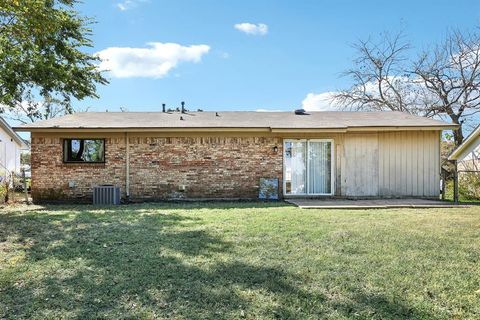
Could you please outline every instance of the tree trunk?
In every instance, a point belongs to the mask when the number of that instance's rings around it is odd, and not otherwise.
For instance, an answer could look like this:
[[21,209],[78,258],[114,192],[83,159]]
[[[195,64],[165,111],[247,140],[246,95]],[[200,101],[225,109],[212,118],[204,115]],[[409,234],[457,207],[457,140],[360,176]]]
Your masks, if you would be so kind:
[[458,130],[453,130],[453,134],[455,147],[457,147],[463,142],[464,138],[463,134],[462,125],[459,120],[459,116],[458,115],[453,113],[454,112],[449,112],[448,114],[454,124],[459,125]]
[[83,156],[84,148],[84,140],[79,140],[80,144],[79,145],[79,149],[75,159],[75,161],[83,161],[82,156]]
[[[464,138],[461,124],[458,129],[459,130],[454,130],[453,133],[455,146],[457,147],[463,142]],[[452,121],[456,124],[459,124],[457,119],[457,121]]]

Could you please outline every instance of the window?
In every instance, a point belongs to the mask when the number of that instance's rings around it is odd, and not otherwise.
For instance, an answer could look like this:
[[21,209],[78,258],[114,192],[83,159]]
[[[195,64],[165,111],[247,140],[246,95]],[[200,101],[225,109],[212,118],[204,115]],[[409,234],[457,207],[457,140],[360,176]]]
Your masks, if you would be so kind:
[[104,139],[64,139],[64,162],[72,162],[95,163],[100,163],[105,162],[105,145],[104,147],[105,141]]
[[332,194],[332,184],[333,180],[332,167],[333,159],[332,140],[312,139],[310,140],[284,140],[284,193],[287,195],[328,195]]

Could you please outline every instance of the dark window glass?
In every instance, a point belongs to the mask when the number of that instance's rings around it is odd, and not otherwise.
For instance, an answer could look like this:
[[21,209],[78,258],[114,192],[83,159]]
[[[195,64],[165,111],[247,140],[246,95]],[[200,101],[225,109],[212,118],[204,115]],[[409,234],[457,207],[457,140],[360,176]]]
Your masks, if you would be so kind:
[[104,154],[105,146],[104,147],[105,142],[104,139],[64,139],[64,162],[88,162],[92,163],[105,161],[105,152]]

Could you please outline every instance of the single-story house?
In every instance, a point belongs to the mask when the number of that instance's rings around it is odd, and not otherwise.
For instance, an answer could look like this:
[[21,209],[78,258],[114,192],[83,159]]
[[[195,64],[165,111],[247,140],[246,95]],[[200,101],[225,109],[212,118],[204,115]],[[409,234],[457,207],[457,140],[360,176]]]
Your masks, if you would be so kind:
[[21,152],[24,150],[28,150],[28,146],[24,140],[20,137],[4,119],[0,117],[0,183],[4,183],[5,181],[12,182],[11,177],[12,174],[19,174],[21,169],[20,158]]
[[440,142],[442,130],[457,128],[452,124],[398,112],[311,112],[298,114],[293,112],[90,112],[74,114],[21,126],[16,130],[31,131],[32,169],[32,194],[34,201],[46,200],[91,199],[94,185],[110,184],[120,186],[122,198],[137,199],[250,199],[258,197],[260,181],[264,177],[278,182],[278,197],[306,197],[327,196],[350,197],[413,197],[438,198],[440,190]]

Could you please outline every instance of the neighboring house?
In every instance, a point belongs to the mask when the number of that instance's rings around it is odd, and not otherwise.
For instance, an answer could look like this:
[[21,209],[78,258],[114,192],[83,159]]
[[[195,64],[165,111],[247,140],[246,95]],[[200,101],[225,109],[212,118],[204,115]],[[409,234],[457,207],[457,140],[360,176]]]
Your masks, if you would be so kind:
[[197,112],[179,113],[146,112],[92,113],[75,114],[21,126],[18,130],[31,132],[32,164],[32,194],[34,200],[92,199],[92,186],[103,184],[120,185],[123,198],[138,199],[175,199],[180,198],[249,199],[258,197],[260,178],[278,179],[280,197],[331,196],[356,197],[422,197],[435,198],[439,197],[440,161],[440,139],[442,130],[457,128],[452,124],[397,112],[313,112],[306,114],[296,114],[292,112]]
[[20,174],[20,155],[23,150],[28,150],[28,147],[24,140],[14,131],[4,119],[0,117],[0,175],[1,183],[7,181],[11,182],[11,177],[12,173],[16,174]]
[[449,157],[448,160],[455,161],[457,162],[457,167],[458,171],[480,171],[480,124],[463,142],[463,143],[454,150]]
[[450,155],[447,160],[453,161],[455,165],[454,184],[454,201],[458,203],[459,197],[459,174],[468,174],[477,174],[475,172],[479,173],[480,165],[480,124]]
[[458,170],[459,171],[468,172],[472,171],[473,172],[480,172],[480,146],[476,146],[478,147],[470,153],[462,160],[457,162]]

